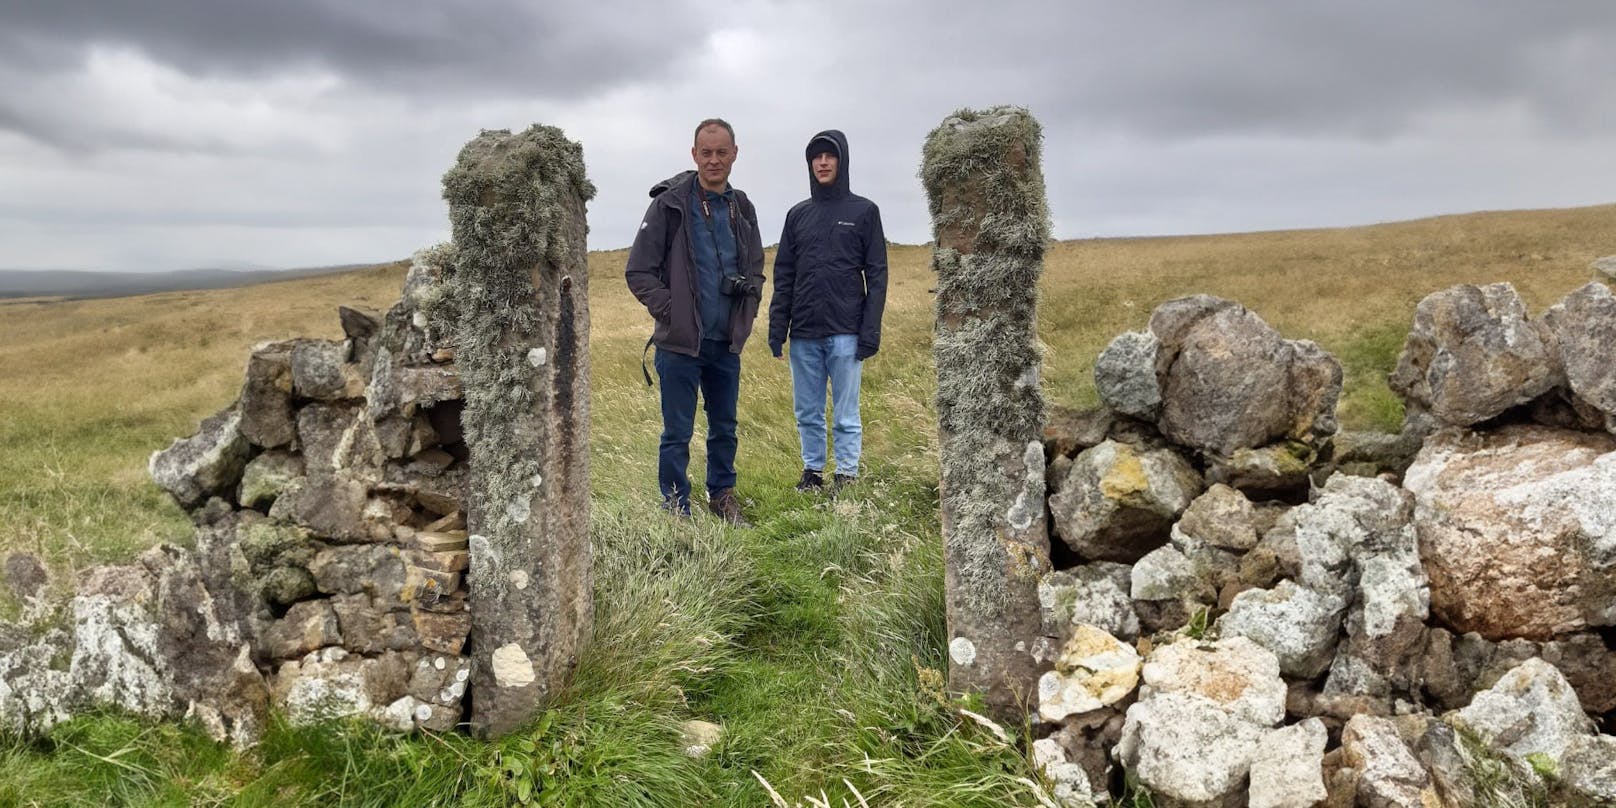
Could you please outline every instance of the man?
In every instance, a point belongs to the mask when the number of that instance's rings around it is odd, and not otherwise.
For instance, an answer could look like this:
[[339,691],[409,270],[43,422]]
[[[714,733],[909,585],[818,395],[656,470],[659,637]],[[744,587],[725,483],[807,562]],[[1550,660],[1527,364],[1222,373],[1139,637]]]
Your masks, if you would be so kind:
[[802,491],[823,490],[826,458],[825,398],[827,382],[831,390],[835,457],[833,493],[856,480],[861,453],[862,435],[859,402],[862,362],[878,352],[887,278],[886,242],[877,205],[849,190],[849,157],[846,137],[837,129],[816,133],[806,148],[812,195],[788,211],[775,262],[774,290],[769,311],[769,345],[777,359],[788,339],[795,414],[800,436],[803,471],[796,488]]
[[698,391],[702,400],[708,423],[706,481],[709,510],[734,525],[749,526],[735,493],[736,420],[741,354],[759,307],[763,279],[763,250],[754,207],[745,194],[727,183],[738,152],[732,126],[719,118],[699,123],[691,152],[696,167],[651,188],[652,200],[630,250],[625,272],[628,287],[654,319],[655,366],[660,380],[663,427],[659,452],[658,481],[664,509],[688,517],[690,486],[687,471]]

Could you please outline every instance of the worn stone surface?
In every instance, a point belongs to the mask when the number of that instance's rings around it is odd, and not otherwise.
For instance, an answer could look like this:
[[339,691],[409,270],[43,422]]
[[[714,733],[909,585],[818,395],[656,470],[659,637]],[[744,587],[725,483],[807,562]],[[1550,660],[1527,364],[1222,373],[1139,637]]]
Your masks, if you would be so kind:
[[1220,626],[1224,636],[1245,636],[1276,655],[1282,672],[1288,676],[1311,679],[1324,672],[1332,661],[1347,603],[1341,596],[1300,586],[1289,580],[1282,580],[1272,590],[1258,589],[1246,590],[1235,597],[1229,611],[1221,619]]
[[1157,372],[1159,342],[1155,335],[1148,332],[1127,332],[1114,338],[1097,357],[1094,370],[1096,390],[1102,402],[1113,411],[1148,422],[1155,422],[1160,414],[1162,402],[1162,391]]
[[1452,714],[1452,720],[1474,732],[1492,747],[1520,759],[1539,754],[1557,762],[1561,760],[1573,739],[1594,734],[1593,724],[1584,713],[1571,685],[1556,668],[1534,657],[1514,668],[1489,689],[1476,694],[1470,705]]
[[371,535],[365,523],[364,511],[367,501],[367,486],[362,482],[340,474],[308,476],[295,481],[286,487],[271,506],[269,514],[272,518],[284,520],[305,528],[320,538],[341,542],[361,542],[370,540]]
[[699,759],[707,757],[722,740],[724,733],[722,726],[706,721],[692,719],[681,723],[679,746],[688,757]]
[[1309,491],[1310,475],[1317,457],[1315,449],[1308,444],[1297,441],[1285,441],[1260,447],[1235,449],[1229,456],[1214,456],[1209,459],[1206,477],[1209,482],[1221,483],[1260,498],[1297,498]]
[[256,345],[248,358],[239,405],[242,416],[239,428],[244,437],[257,446],[268,448],[282,447],[292,443],[296,437],[292,397],[291,352],[292,342],[276,342]]
[[1122,640],[1133,640],[1139,635],[1140,625],[1129,594],[1131,569],[1126,565],[1108,562],[1097,562],[1047,574],[1038,583],[1038,596],[1046,635],[1056,637],[1063,644],[1070,635],[1073,627],[1079,624],[1090,624]]
[[240,432],[241,415],[239,409],[231,407],[202,421],[197,433],[190,438],[177,439],[166,449],[153,453],[148,464],[148,471],[156,484],[167,492],[184,508],[190,509],[201,505],[212,495],[231,497],[248,458],[250,445]]
[[1372,808],[1424,808],[1434,804],[1436,796],[1428,774],[1398,734],[1395,724],[1389,719],[1358,714],[1349,720],[1341,733],[1345,762],[1358,773],[1357,792],[1358,804]]
[[1237,796],[1246,779],[1256,749],[1269,728],[1245,719],[1207,698],[1188,692],[1159,692],[1145,697],[1128,709],[1123,735],[1117,746],[1117,758],[1131,775],[1155,795],[1190,804],[1213,804]]
[[1448,430],[1431,436],[1405,477],[1405,486],[1415,495],[1421,559],[1430,578],[1431,609],[1445,624],[1460,632],[1473,631],[1493,640],[1515,637],[1544,640],[1616,622],[1616,451],[1616,439],[1604,434],[1581,433],[1536,426],[1511,426],[1483,435]]
[[1072,457],[1083,450],[1099,444],[1106,439],[1114,421],[1114,415],[1103,408],[1082,410],[1051,404],[1048,409],[1047,420],[1044,426],[1045,458]]
[[308,567],[320,592],[332,595],[365,595],[371,601],[385,608],[400,609],[409,606],[402,596],[407,572],[406,565],[397,548],[384,545],[340,545],[321,548],[314,556]]
[[300,339],[293,342],[290,354],[293,394],[304,398],[324,401],[359,398],[363,396],[366,381],[356,365],[347,362],[348,350],[342,343],[325,340]]
[[1328,796],[1323,779],[1322,761],[1328,734],[1323,722],[1315,717],[1296,724],[1271,730],[1262,737],[1254,751],[1250,772],[1248,808],[1309,808]]
[[1400,479],[1421,447],[1421,436],[1412,432],[1388,433],[1344,430],[1338,432],[1332,437],[1328,464],[1331,468],[1364,476],[1373,476],[1384,473],[1391,474]]
[[1616,345],[1616,297],[1605,284],[1590,283],[1572,292],[1545,312],[1541,319],[1545,329],[1552,338],[1565,381],[1577,403],[1586,404],[1605,417],[1607,425],[1616,425],[1616,365],[1609,358],[1610,346]]
[[1146,660],[1142,673],[1145,683],[1145,695],[1165,693],[1184,693],[1206,700],[1241,720],[1265,727],[1276,725],[1285,715],[1286,687],[1281,677],[1277,657],[1248,638],[1232,637],[1208,643],[1185,639],[1155,649]]
[[395,727],[397,721],[388,721],[386,710],[406,694],[414,660],[402,654],[390,653],[375,657],[353,655],[341,648],[326,648],[282,665],[274,675],[272,692],[277,703],[293,724],[311,724],[351,716],[366,716]]
[[1616,805],[1616,735],[1578,736],[1569,743],[1560,761],[1559,770],[1559,796],[1563,805],[1578,808]]
[[[470,577],[474,698],[471,724],[477,733],[492,736],[517,728],[532,717],[544,700],[568,681],[591,631],[593,602],[590,566],[588,479],[589,329],[585,204],[595,191],[585,176],[581,148],[553,127],[535,126],[519,134],[489,129],[466,144],[443,181],[457,253],[445,292],[456,300],[456,358],[466,401],[463,416],[471,462]],[[528,362],[529,353],[543,349],[549,358],[542,365]]]
[[1428,414],[1444,425],[1469,426],[1494,418],[1511,408],[1531,402],[1554,387],[1561,373],[1552,346],[1540,324],[1528,321],[1524,302],[1511,284],[1500,283],[1483,286],[1461,285],[1430,294],[1417,305],[1412,327],[1389,383],[1411,413]]
[[1063,747],[1054,739],[1046,738],[1034,742],[1032,746],[1033,766],[1051,786],[1052,797],[1059,808],[1093,808],[1095,801],[1089,778],[1082,766],[1069,760]]
[[343,644],[336,613],[328,599],[298,601],[291,606],[283,617],[271,623],[259,638],[261,652],[274,659],[299,659],[311,652],[326,646]]
[[937,276],[934,351],[941,474],[940,493],[945,554],[945,592],[948,623],[949,687],[955,691],[981,691],[989,710],[1001,719],[1020,721],[1042,667],[1030,644],[1042,626],[1036,584],[1050,568],[1043,453],[1044,404],[1039,382],[1043,354],[1036,333],[1037,288],[1050,225],[1041,169],[1041,129],[1025,108],[999,107],[981,111],[961,110],[940,123],[926,139],[921,173],[934,229],[933,266]]
[[1158,425],[1164,435],[1178,444],[1225,456],[1243,448],[1260,447],[1284,438],[1313,443],[1335,431],[1334,410],[1341,383],[1340,365],[1310,342],[1285,340],[1255,314],[1233,302],[1204,296],[1165,302],[1151,315],[1150,330],[1159,341],[1157,368],[1162,380],[1162,405]]
[[1177,530],[1215,547],[1242,552],[1252,549],[1259,539],[1256,511],[1249,499],[1239,491],[1227,485],[1214,483],[1192,501],[1177,523]]
[[1200,476],[1186,459],[1169,449],[1143,449],[1108,439],[1099,445],[1079,453],[1058,492],[1048,500],[1057,533],[1070,548],[1085,559],[1131,563],[1167,542],[1170,527],[1203,489]]
[[1055,662],[1054,669],[1043,674],[1038,681],[1038,714],[1046,721],[1057,722],[1072,714],[1091,712],[1119,702],[1131,695],[1138,683],[1141,659],[1133,647],[1120,641],[1098,627],[1081,624],[1076,626]]
[[305,468],[301,457],[281,450],[271,450],[260,453],[246,464],[237,490],[237,501],[242,507],[266,510],[272,505],[275,499],[295,481],[304,476]]

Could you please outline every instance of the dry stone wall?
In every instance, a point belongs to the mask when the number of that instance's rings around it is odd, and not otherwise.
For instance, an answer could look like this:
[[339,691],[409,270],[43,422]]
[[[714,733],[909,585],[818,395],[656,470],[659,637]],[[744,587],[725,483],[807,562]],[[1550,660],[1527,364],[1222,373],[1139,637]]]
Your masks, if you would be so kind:
[[1559,773],[1541,785],[1556,805],[1616,805],[1616,764],[1597,755],[1615,745],[1616,633],[1616,419],[1608,392],[1616,301],[1604,286],[1590,283],[1532,320],[1511,286],[1444,289],[1422,302],[1391,383],[1408,404],[1402,435],[1340,434],[1333,416],[1342,378],[1337,362],[1311,342],[1284,339],[1243,306],[1203,295],[1167,302],[1152,313],[1147,331],[1119,335],[1095,363],[1101,409],[1081,413],[1054,406],[1044,429],[1054,569],[1039,579],[1042,633],[1017,637],[1041,652],[1042,672],[1032,710],[1041,767],[1065,773],[1066,806],[1107,801],[1125,780],[1151,792],[1157,805],[1484,805],[1484,785],[1471,777],[1472,737],[1529,781],[1535,767]]

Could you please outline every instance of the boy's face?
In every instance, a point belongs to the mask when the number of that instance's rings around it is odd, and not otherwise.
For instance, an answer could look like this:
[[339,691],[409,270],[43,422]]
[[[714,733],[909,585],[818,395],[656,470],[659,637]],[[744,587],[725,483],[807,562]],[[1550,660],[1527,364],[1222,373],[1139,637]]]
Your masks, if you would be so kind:
[[811,162],[811,169],[816,180],[821,185],[830,185],[835,182],[839,164],[839,160],[833,153],[825,152],[815,156]]

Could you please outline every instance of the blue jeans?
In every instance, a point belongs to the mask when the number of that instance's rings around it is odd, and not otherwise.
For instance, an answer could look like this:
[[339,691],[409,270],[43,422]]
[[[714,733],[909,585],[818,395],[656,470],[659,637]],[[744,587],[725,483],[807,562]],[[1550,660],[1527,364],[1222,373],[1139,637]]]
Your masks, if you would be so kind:
[[856,359],[857,336],[852,333],[814,339],[790,338],[788,345],[793,387],[794,409],[802,447],[801,452],[804,468],[823,472],[826,461],[826,426],[825,403],[827,382],[831,390],[836,473],[856,477],[861,453],[862,431],[859,409],[859,397],[862,362]]
[[654,360],[659,379],[663,425],[659,450],[658,478],[659,490],[666,505],[688,512],[690,484],[687,474],[690,442],[693,432],[698,390],[706,413],[708,429],[706,444],[707,461],[706,484],[710,496],[736,484],[737,408],[740,373],[740,356],[729,351],[729,340],[702,340],[700,357],[692,357],[656,348]]

